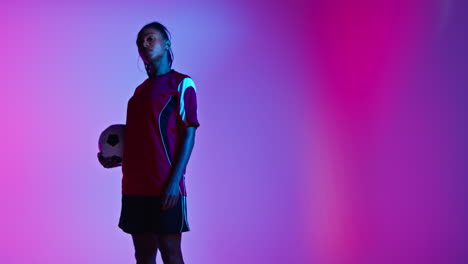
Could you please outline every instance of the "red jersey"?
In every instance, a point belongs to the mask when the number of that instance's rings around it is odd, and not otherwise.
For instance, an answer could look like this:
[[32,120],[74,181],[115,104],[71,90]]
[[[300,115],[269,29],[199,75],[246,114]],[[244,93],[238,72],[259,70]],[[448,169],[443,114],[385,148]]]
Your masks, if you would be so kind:
[[[189,76],[171,69],[169,73],[152,78],[148,78],[136,88],[134,94],[128,101],[125,134],[125,141],[122,164],[122,195],[130,195],[161,196],[172,172],[174,158],[181,143],[182,129],[189,126],[198,127],[196,89],[194,82]],[[185,168],[179,183],[179,194],[187,195],[185,184]]]

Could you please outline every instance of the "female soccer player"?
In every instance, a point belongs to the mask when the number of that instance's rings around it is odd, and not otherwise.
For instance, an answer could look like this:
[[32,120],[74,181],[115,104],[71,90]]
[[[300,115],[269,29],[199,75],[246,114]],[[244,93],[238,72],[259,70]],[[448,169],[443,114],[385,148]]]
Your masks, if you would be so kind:
[[128,102],[124,151],[122,163],[104,157],[98,152],[98,157],[104,167],[108,168],[122,166],[122,207],[118,227],[132,236],[137,264],[156,263],[156,256],[158,248],[165,264],[184,263],[181,250],[181,234],[190,230],[187,218],[187,194],[185,184],[185,172],[194,144],[196,128],[200,125],[197,118],[196,86],[190,76],[178,72],[171,68],[173,57],[169,31],[160,23],[154,22],[144,26],[138,33],[136,42],[139,54],[144,62],[148,78],[139,85]]

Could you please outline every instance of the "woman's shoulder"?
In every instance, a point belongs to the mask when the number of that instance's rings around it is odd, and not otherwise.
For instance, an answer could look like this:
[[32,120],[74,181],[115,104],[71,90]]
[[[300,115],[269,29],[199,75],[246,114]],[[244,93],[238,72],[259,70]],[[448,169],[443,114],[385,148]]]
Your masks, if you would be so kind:
[[190,75],[176,71],[174,69],[174,80],[173,84],[179,91],[179,92],[184,90],[188,88],[189,87],[194,87],[195,89],[195,85],[194,81]]
[[139,92],[137,91],[143,90],[145,86],[147,86],[150,80],[151,79],[146,79],[139,84],[137,86],[135,89],[135,93]]
[[182,80],[186,78],[188,78],[192,79],[191,76],[185,73],[180,72],[175,70],[173,70],[174,74],[174,75],[177,79],[181,81]]

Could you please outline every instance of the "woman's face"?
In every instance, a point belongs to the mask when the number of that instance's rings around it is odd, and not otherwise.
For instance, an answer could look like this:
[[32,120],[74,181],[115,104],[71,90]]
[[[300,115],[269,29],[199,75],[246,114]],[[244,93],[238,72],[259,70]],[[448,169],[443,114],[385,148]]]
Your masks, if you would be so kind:
[[144,62],[148,63],[160,60],[163,56],[165,52],[165,41],[159,31],[151,28],[147,28],[142,32],[138,38],[137,43],[138,50],[139,54]]

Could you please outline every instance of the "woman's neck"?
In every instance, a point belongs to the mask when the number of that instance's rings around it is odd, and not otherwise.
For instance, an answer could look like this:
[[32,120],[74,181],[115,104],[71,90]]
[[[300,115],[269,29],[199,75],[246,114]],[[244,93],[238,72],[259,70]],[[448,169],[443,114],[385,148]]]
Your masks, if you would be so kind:
[[149,64],[150,68],[150,74],[149,78],[154,78],[158,76],[163,75],[167,73],[171,70],[171,68],[167,60],[167,58],[168,57],[164,56],[159,61],[155,61]]

